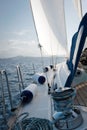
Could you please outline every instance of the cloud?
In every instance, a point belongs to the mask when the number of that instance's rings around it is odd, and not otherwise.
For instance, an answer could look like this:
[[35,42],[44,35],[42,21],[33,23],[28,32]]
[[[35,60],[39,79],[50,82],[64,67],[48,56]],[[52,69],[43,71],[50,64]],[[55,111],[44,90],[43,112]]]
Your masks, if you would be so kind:
[[12,32],[15,34],[19,36],[21,36],[25,35],[31,31],[27,30],[20,30],[22,31],[18,31]]
[[30,41],[24,40],[17,39],[19,40],[11,39],[6,42],[4,41],[2,45],[0,45],[0,56],[3,57],[12,57],[20,55],[23,56],[40,56],[40,52],[38,46],[38,45],[34,40]]
[[33,46],[38,47],[37,43],[33,40],[32,41],[22,40],[18,39],[18,40],[13,39],[12,41],[12,39],[8,41],[8,44],[13,48],[14,47],[18,48],[17,47],[23,48],[21,47],[29,47],[35,45]]
[[9,40],[8,42],[11,46],[15,46],[18,45],[16,46],[23,45],[27,44],[28,46],[29,41],[22,40],[18,39],[17,40],[13,39]]

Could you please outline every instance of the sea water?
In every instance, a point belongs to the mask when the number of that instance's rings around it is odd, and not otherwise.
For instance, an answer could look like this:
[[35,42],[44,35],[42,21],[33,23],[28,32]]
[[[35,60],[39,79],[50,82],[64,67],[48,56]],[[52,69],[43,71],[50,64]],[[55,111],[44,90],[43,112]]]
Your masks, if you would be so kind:
[[[5,70],[7,74],[8,78],[8,81],[10,89],[12,101],[12,106],[14,109],[16,105],[17,106],[20,102],[20,89],[18,80],[17,71],[17,65],[21,66],[20,67],[23,81],[24,87],[26,87],[33,82],[32,79],[32,75],[37,72],[42,72],[43,70],[42,68],[49,65],[58,63],[63,61],[66,59],[62,58],[58,57],[59,58],[55,58],[55,62],[51,57],[47,58],[49,57],[43,57],[43,59],[40,57],[13,57],[15,58],[0,59],[0,71]],[[1,74],[0,76],[0,126],[2,126],[1,124],[4,124],[3,113],[3,109],[2,92],[2,86],[3,86],[4,96],[5,104],[6,114],[7,118],[12,114],[11,110],[11,106],[9,98],[8,89],[7,87],[5,75],[3,73],[2,77],[2,81],[1,78]],[[3,85],[2,84],[3,81]],[[0,129],[2,129],[1,127]]]

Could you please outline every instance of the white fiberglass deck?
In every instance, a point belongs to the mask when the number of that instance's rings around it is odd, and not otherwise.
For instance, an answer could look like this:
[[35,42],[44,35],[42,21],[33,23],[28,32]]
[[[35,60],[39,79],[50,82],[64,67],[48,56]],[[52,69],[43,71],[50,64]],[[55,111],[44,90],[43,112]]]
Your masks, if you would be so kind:
[[[48,95],[47,88],[48,87],[43,85],[41,86],[38,85],[38,91],[36,97],[34,97],[32,101],[30,101],[32,102],[28,104],[23,107],[19,113],[19,115],[25,112],[28,112],[29,113],[29,117],[36,117],[43,118],[51,120],[52,118],[53,111],[52,110],[52,104],[50,95]],[[75,129],[76,130],[86,130],[87,128],[87,107],[81,106],[77,106],[81,111],[83,119],[83,122],[81,126]],[[54,126],[54,130],[58,130],[55,128]]]
[[47,86],[40,85],[42,86],[38,85],[38,90],[36,95],[30,103],[25,105],[21,110],[21,113],[28,112],[29,113],[29,117],[36,117],[50,119],[51,117],[50,118],[51,114],[51,104],[50,95],[48,95],[47,88]]

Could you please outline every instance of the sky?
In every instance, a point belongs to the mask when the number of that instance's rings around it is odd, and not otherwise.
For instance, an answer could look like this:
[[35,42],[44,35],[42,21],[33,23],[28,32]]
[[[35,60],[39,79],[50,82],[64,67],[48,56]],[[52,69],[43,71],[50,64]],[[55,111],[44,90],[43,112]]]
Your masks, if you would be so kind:
[[[35,31],[32,17],[30,5],[29,7],[29,0],[0,0],[0,58],[5,58],[19,56],[40,56],[40,49],[39,51],[37,40]],[[79,22],[79,20],[77,16],[76,11],[74,8],[74,7],[71,6],[72,2],[69,2],[72,0],[65,0],[66,8],[65,7],[66,15],[66,19],[67,17],[66,24],[68,28],[67,33],[68,37],[68,42],[70,42],[72,36],[75,32],[75,30],[77,30]],[[73,10],[73,8],[74,9],[74,13]],[[84,1],[86,0],[82,0]],[[72,15],[72,19],[71,17]]]
[[36,55],[40,55],[39,52],[39,50],[37,46],[36,39],[36,34],[35,34],[33,22],[31,13],[29,5],[29,0],[0,0],[0,57],[2,58],[18,56],[35,56],[35,54],[36,52]]

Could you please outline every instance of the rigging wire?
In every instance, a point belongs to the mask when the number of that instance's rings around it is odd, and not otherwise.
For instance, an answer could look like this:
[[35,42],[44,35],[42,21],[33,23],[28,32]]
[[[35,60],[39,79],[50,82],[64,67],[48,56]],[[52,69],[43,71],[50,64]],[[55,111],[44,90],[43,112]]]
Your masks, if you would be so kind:
[[[43,54],[42,51],[43,53],[42,49],[44,49],[45,50],[41,44],[39,40],[38,34],[37,31],[35,24],[34,17],[31,4],[31,0],[30,2],[30,6],[33,20],[34,25],[37,38],[38,44],[39,49],[40,47],[41,58],[42,68],[43,70],[44,66]],[[52,46],[50,46],[52,55],[51,54],[52,61],[53,66],[54,64],[54,59],[53,55]],[[45,52],[48,54],[46,51]],[[50,41],[50,43],[51,43],[51,42]]]
[[30,6],[32,17],[34,25],[37,38],[38,46],[40,49],[41,56],[42,68],[43,70],[44,65],[42,52],[42,47],[40,43],[38,35],[35,24],[34,17],[31,4],[31,0],[30,2]]
[[44,68],[44,63],[42,51],[42,47],[40,43],[38,45],[39,49],[40,47],[41,58],[42,68]]

